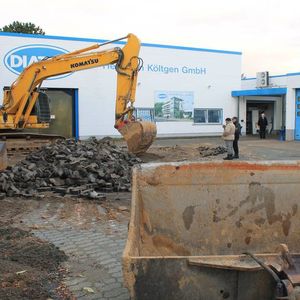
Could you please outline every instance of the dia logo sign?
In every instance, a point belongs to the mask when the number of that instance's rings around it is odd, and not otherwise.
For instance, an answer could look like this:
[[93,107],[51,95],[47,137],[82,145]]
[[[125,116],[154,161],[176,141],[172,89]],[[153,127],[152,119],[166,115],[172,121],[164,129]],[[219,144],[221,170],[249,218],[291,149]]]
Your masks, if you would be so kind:
[[[7,69],[14,73],[18,75],[28,66],[33,63],[47,58],[66,53],[68,53],[68,51],[62,48],[54,46],[39,44],[35,44],[33,45],[28,45],[16,48],[10,51],[5,55],[4,59],[4,63]],[[65,75],[53,77],[53,79],[56,79],[67,76]]]

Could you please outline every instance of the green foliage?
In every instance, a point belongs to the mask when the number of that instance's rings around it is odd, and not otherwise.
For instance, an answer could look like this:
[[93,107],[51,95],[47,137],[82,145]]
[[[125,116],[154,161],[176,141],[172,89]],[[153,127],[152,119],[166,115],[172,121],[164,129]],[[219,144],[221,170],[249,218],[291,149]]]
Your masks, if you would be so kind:
[[36,34],[45,35],[45,33],[40,27],[35,25],[35,24],[29,22],[25,23],[17,21],[14,21],[14,22],[8,25],[5,25],[2,29],[1,27],[0,31],[7,32],[21,33],[32,34]]
[[162,107],[164,103],[165,102],[156,102],[154,106],[155,116],[158,117],[163,117],[162,108]]

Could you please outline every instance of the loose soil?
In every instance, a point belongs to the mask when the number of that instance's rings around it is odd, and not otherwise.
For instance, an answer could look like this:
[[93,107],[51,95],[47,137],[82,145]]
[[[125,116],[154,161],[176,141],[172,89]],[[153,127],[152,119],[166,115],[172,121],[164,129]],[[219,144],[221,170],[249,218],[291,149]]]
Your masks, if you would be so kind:
[[0,223],[0,299],[4,300],[27,299],[72,299],[72,297],[65,288],[59,284],[63,276],[64,271],[59,264],[67,259],[66,255],[52,244],[41,240],[35,237],[28,231],[8,226],[4,223]]
[[158,146],[152,147],[145,153],[137,155],[144,163],[153,162],[169,162],[190,161],[209,160],[216,159],[216,157],[222,157],[226,151],[224,147],[220,145],[215,146],[208,144],[196,144],[192,145],[186,145],[162,146]]

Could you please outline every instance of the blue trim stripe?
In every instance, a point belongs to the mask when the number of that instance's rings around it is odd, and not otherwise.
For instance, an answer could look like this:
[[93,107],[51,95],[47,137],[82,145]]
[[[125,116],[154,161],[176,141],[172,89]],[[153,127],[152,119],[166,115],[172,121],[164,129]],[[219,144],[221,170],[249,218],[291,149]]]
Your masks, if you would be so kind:
[[298,105],[300,104],[300,100],[298,100],[298,99],[300,95],[300,89],[296,89],[295,94],[295,123],[294,138],[296,141],[300,141],[300,117],[298,115],[299,111]]
[[231,51],[225,50],[220,50],[201,48],[187,47],[183,46],[165,45],[156,44],[146,43],[142,43],[142,46],[150,47],[154,47],[170,49],[182,50],[195,51],[208,52],[225,54],[240,55],[242,55],[242,52]]
[[262,96],[281,95],[285,95],[287,92],[287,88],[267,88],[265,89],[260,89],[246,90],[242,90],[232,91],[231,93],[232,97],[245,96]]
[[274,75],[268,77],[270,78],[276,78],[290,76],[287,74],[282,74],[280,75]]
[[300,72],[297,72],[293,73],[287,73],[286,76],[299,76],[300,74]]
[[[281,74],[277,75],[269,76],[269,78],[273,78],[284,77],[295,76],[299,76],[300,74],[300,72],[296,72],[294,73]],[[244,78],[241,80],[256,80],[256,77],[252,77],[250,78]]]
[[256,78],[257,77],[253,77],[249,78],[243,78],[240,80],[255,80]]
[[[77,41],[90,42],[101,43],[106,42],[109,40],[98,39],[88,38],[68,37],[62,36],[44,35],[28,34],[18,33],[4,32],[0,32],[0,36],[9,36],[25,38],[34,38],[45,39],[62,40]],[[242,55],[242,52],[231,51],[225,50],[220,50],[201,48],[189,47],[170,45],[157,44],[147,43],[142,43],[141,45],[145,47],[152,47],[170,49],[183,50],[194,51],[207,52],[223,54]],[[117,44],[124,44],[124,42],[117,42]]]
[[79,138],[79,104],[78,89],[75,89],[74,92],[74,115],[75,119],[73,125],[74,123],[75,135],[75,139],[78,140]]

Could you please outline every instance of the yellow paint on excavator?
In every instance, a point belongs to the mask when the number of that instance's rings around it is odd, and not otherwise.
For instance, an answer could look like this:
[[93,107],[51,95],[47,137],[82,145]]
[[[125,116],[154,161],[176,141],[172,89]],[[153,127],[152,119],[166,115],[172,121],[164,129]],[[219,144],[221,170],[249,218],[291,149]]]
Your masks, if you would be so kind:
[[126,124],[117,130],[122,134],[122,135],[127,143],[128,151],[135,154],[146,152],[153,142],[156,136],[157,131],[155,123],[147,122],[131,121]]

